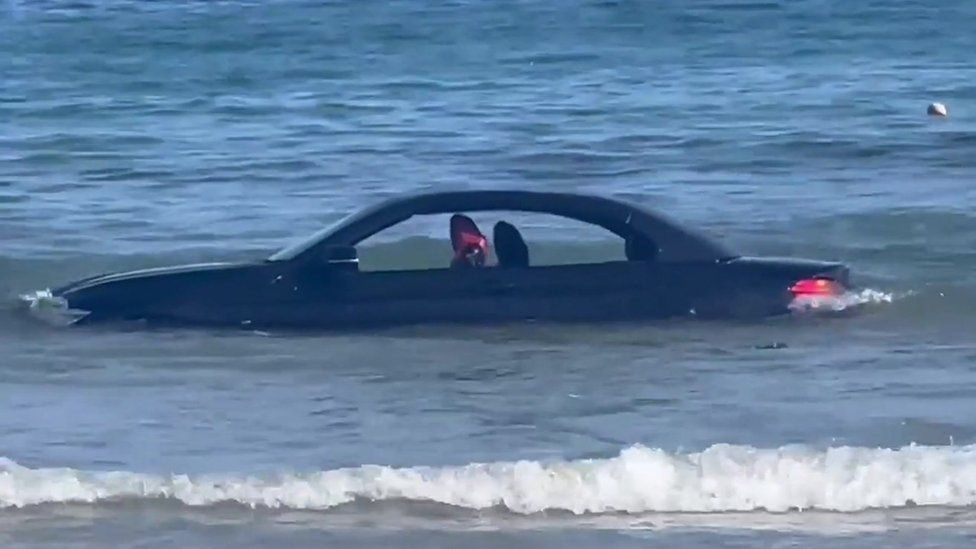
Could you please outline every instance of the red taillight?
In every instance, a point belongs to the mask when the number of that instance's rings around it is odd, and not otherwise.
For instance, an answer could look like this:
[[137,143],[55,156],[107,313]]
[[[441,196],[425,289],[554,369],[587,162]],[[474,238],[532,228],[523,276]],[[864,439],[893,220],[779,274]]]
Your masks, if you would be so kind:
[[796,297],[805,296],[826,296],[837,295],[843,293],[841,285],[831,279],[806,279],[796,282],[790,289],[791,293]]

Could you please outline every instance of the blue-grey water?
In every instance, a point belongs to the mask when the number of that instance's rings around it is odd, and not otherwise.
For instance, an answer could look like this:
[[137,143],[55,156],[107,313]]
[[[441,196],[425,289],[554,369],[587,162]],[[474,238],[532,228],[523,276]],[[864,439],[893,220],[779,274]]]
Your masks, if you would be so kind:
[[[976,336],[976,212],[976,5],[969,0],[807,1],[350,1],[4,0],[0,5],[0,411],[0,542],[5,547],[214,547],[320,546],[379,547],[930,547],[971,546],[976,538]],[[261,257],[361,207],[396,193],[438,188],[521,188],[602,193],[647,203],[746,253],[836,259],[849,264],[861,289],[843,313],[744,323],[677,321],[631,326],[416,328],[339,335],[50,327],[25,313],[19,297],[99,272],[191,262]],[[446,221],[410,225],[362,251],[378,268],[448,255]],[[544,218],[524,230],[535,253],[558,260],[601,256],[619,243]],[[948,119],[924,115],[932,100],[948,104]]]

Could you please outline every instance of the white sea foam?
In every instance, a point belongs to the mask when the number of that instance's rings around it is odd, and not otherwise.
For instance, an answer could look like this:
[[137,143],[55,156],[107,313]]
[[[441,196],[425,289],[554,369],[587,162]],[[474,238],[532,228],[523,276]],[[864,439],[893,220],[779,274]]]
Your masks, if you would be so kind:
[[172,499],[192,507],[234,502],[252,507],[303,509],[327,509],[354,501],[400,500],[441,503],[467,509],[503,508],[523,515],[551,509],[582,513],[712,512],[764,510],[774,512],[815,509],[845,512],[917,505],[966,506],[976,503],[976,446],[885,449],[841,447],[818,451],[796,447],[765,449],[719,444],[698,453],[675,454],[638,445],[629,447],[614,458],[543,463],[534,461],[500,462],[449,467],[395,468],[371,465],[305,474],[284,474],[262,477],[227,474],[201,476],[144,474],[129,472],[89,472],[70,469],[28,468],[0,457],[0,507],[20,507],[48,503],[93,503],[132,499]]
[[32,316],[47,323],[59,326],[69,325],[86,316],[88,312],[69,309],[65,300],[54,295],[48,288],[20,295],[20,299]]

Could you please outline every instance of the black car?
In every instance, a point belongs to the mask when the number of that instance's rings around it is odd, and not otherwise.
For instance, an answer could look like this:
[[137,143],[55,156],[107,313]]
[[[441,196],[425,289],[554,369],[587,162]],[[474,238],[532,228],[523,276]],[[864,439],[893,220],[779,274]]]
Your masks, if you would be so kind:
[[[269,258],[247,263],[190,265],[94,276],[51,291],[51,298],[76,314],[76,324],[137,320],[157,324],[173,325],[305,328],[359,328],[424,323],[487,323],[525,320],[564,321],[617,321],[689,316],[716,318],[763,317],[788,313],[795,299],[840,294],[849,286],[848,269],[841,263],[808,260],[744,257],[637,204],[604,197],[566,193],[496,190],[422,193],[388,200],[358,213]],[[518,228],[503,221],[494,227],[492,242],[498,264],[489,265],[484,259],[487,240],[462,212],[509,211],[552,214],[603,227],[623,239],[626,260],[566,265],[534,265]],[[456,254],[441,267],[424,270],[360,271],[356,246],[364,239],[415,216],[452,213],[452,239]]]

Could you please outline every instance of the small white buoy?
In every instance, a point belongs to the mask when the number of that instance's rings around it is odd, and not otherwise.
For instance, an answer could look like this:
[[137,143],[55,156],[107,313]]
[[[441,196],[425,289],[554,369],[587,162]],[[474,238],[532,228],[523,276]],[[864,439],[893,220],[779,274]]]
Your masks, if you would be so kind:
[[947,117],[948,115],[947,109],[945,105],[938,102],[936,102],[929,105],[927,110],[927,114],[931,116],[936,116]]

